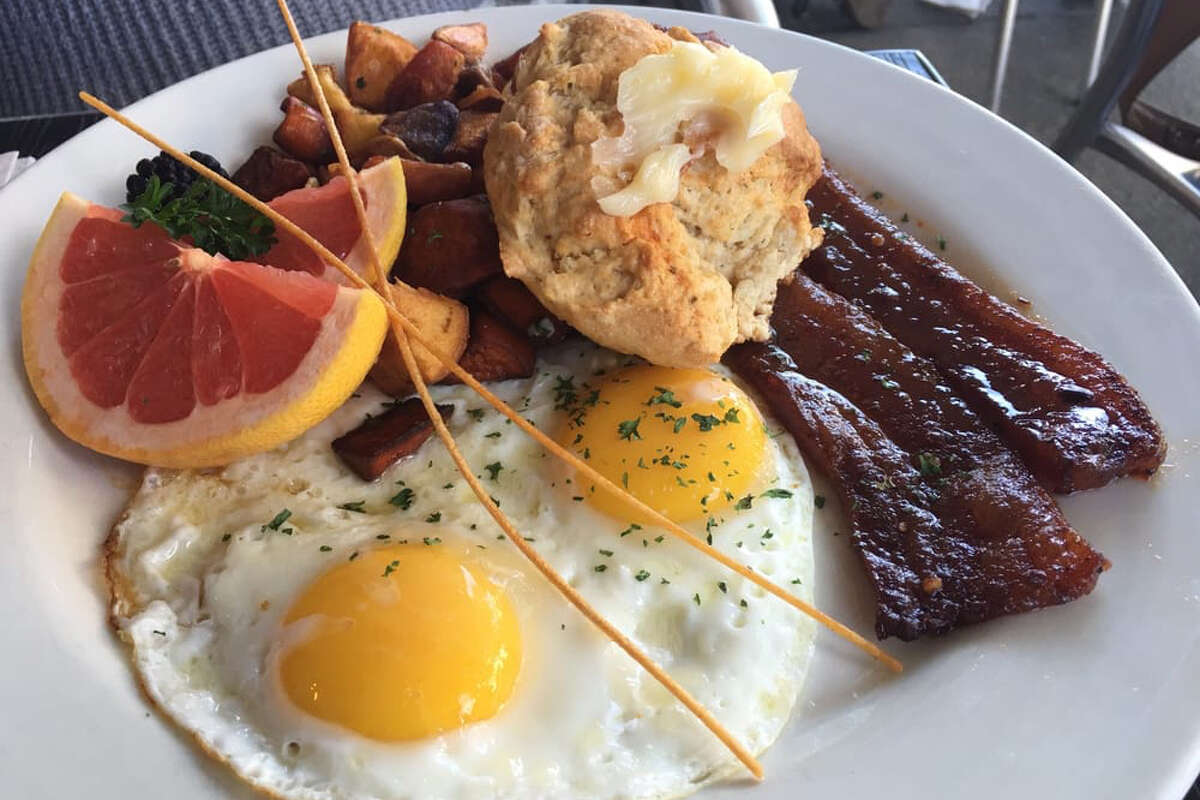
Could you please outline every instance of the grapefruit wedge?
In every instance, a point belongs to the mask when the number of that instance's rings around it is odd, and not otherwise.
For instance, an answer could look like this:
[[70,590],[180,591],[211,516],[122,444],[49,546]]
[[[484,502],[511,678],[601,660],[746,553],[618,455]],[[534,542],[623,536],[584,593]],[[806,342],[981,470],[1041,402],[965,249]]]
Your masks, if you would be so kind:
[[[353,204],[347,179],[338,176],[324,186],[290,191],[270,201],[269,205],[314,237],[362,277],[372,280],[369,243],[363,235]],[[368,220],[382,265],[388,269],[399,252],[406,226],[406,187],[401,160],[393,157],[359,173],[358,178]],[[329,267],[302,242],[288,232],[276,229],[277,243],[257,260],[261,263],[285,269],[300,270],[340,283],[347,283],[337,270]]]
[[[281,243],[276,247],[290,269],[229,260],[177,242],[151,223],[136,229],[120,221],[122,212],[92,204],[67,192],[60,200],[35,247],[22,298],[23,355],[27,374],[38,399],[56,426],[72,439],[92,449],[135,462],[172,467],[211,467],[285,443],[326,417],[355,390],[379,354],[386,328],[386,312],[377,295],[324,280]],[[304,196],[277,199],[296,214],[338,200],[336,182]],[[395,184],[368,196],[377,213],[395,200]],[[352,209],[314,219],[343,229],[354,214]],[[397,247],[404,226],[392,231],[393,218],[376,241]],[[313,224],[313,234],[332,229]],[[403,219],[403,177],[399,186]]]

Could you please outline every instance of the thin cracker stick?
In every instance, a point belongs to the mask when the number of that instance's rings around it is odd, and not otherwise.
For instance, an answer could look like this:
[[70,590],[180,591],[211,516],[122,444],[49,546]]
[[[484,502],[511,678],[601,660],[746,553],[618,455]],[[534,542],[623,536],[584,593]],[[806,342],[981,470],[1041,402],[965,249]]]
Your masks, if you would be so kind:
[[[653,677],[702,722],[747,768],[756,779],[764,777],[761,765],[713,715],[666,672],[595,609],[572,587],[529,545],[491,498],[474,474],[437,409],[416,361],[408,336],[396,319],[391,318],[391,327],[404,363],[430,420],[459,471],[479,501],[525,558],[584,616]],[[369,226],[356,172],[350,162],[324,92],[295,23],[286,0],[276,1],[303,64],[310,85],[326,123],[335,152],[348,181],[355,211],[367,243],[376,291],[387,297],[387,279]]]
[[[902,663],[856,632],[757,573],[742,565],[631,495],[527,421],[485,387],[467,371],[425,339],[418,328],[399,311],[389,297],[379,295],[390,317],[402,327],[407,335],[436,357],[447,369],[499,412],[532,437],[554,455],[673,535],[739,575],[809,616],[896,672],[902,671]],[[297,225],[235,184],[148,131],[91,94],[81,91],[79,96],[83,101],[228,191],[270,218],[276,225],[300,239],[329,265],[339,270],[354,286],[374,292],[374,288],[340,259]]]

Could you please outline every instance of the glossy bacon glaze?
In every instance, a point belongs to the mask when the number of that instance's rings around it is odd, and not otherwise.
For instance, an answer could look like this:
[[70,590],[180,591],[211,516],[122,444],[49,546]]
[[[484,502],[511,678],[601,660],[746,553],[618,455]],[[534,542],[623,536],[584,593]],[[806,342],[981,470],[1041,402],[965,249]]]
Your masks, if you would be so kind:
[[1052,491],[1069,492],[1101,486],[1122,475],[1151,475],[1165,458],[1166,445],[1160,430],[1136,391],[1101,356],[1035,323],[972,283],[893,225],[885,216],[865,202],[829,167],[808,195],[814,219],[826,228],[825,244],[811,254],[801,267],[818,282],[867,309],[891,334],[917,353],[934,361],[950,386],[1016,450],[1039,480]]
[[910,639],[1001,616],[1070,601],[1090,592],[1107,562],[1071,528],[1052,499],[1020,461],[944,383],[931,363],[906,349],[863,312],[799,274],[792,283],[781,286],[774,310],[774,345],[740,345],[729,352],[726,362],[760,391],[808,455],[835,483],[852,522],[853,536],[877,592],[877,634]]

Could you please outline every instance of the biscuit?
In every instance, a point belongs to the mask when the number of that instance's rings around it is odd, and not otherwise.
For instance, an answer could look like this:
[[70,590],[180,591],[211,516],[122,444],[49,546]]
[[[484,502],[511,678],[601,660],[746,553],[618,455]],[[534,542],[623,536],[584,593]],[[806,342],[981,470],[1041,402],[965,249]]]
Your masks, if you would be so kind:
[[615,166],[595,163],[591,146],[598,138],[619,136],[623,125],[616,103],[619,76],[644,56],[669,50],[674,39],[696,40],[682,28],[665,32],[620,12],[593,9],[543,26],[538,37],[523,53],[506,102],[484,151],[485,180],[498,229],[505,272],[523,281],[552,312],[600,344],[665,366],[694,367],[715,363],[733,342],[767,339],[776,287],[821,240],[822,229],[811,227],[803,198],[821,172],[820,148],[807,130],[802,112],[793,101],[784,105],[785,136],[747,169],[734,175],[717,163],[710,149],[684,167],[676,201],[651,205],[631,217],[608,216],[598,207],[596,185],[620,188],[624,183]]

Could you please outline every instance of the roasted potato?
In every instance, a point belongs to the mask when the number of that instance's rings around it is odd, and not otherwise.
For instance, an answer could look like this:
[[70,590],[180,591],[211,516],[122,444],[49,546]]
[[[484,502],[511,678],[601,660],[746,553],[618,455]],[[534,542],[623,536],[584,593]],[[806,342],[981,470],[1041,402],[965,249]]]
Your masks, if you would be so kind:
[[312,167],[303,161],[291,157],[280,151],[268,146],[259,146],[251,156],[232,176],[234,182],[261,200],[268,201],[288,191],[304,187],[314,174]]
[[451,97],[461,72],[466,63],[466,57],[456,48],[437,40],[431,40],[414,57],[388,88],[385,105],[389,112],[408,109],[421,104]]
[[492,79],[493,83],[497,88],[502,89],[510,82],[514,75],[522,53],[525,48],[522,47],[507,57],[493,64],[492,69]]
[[356,21],[349,28],[346,52],[345,69],[348,98],[356,105],[371,111],[383,111],[388,88],[417,52],[418,48],[399,34],[361,21]]
[[486,24],[477,22],[467,24],[442,26],[434,31],[431,39],[443,42],[457,49],[470,61],[477,61],[481,59],[486,51],[488,43],[488,36]]
[[[314,67],[331,110],[336,112],[339,108],[348,108],[352,106],[343,89],[337,81],[336,70],[332,65],[324,64],[318,64]],[[302,73],[299,77],[287,86],[287,94],[299,100],[312,108],[317,109],[319,105],[310,85],[306,74]]]
[[377,156],[387,157],[396,156],[406,160],[420,161],[419,157],[411,151],[403,141],[393,135],[381,134],[367,142],[355,159],[356,164],[365,162]]
[[464,111],[459,115],[454,137],[444,151],[444,158],[448,160],[461,161],[469,164],[476,169],[482,165],[482,155],[492,123],[500,115],[494,112]]
[[502,271],[497,233],[486,198],[476,196],[421,206],[410,216],[409,229],[392,273],[410,285],[419,286],[454,297],[462,296],[469,288]]
[[283,150],[302,161],[311,162],[326,162],[333,154],[332,143],[325,122],[318,111],[292,96],[285,98],[281,106],[285,116],[273,135],[274,140]]
[[486,309],[518,331],[523,331],[535,343],[553,343],[566,339],[572,330],[566,323],[552,315],[530,290],[519,280],[502,275],[498,275],[488,280],[475,291],[475,296]]
[[[417,327],[423,337],[444,355],[456,361],[461,358],[467,345],[470,326],[468,309],[462,303],[423,288],[414,288],[397,284],[389,284],[390,295],[397,308]],[[384,391],[395,396],[403,396],[411,392],[414,387],[394,339],[390,333],[370,374],[371,379]],[[449,374],[449,370],[426,348],[413,341],[414,355],[423,378],[429,383],[437,382]]]
[[[535,350],[527,337],[511,328],[485,311],[479,310],[471,313],[470,338],[459,364],[476,379],[482,381],[492,381],[532,376],[535,366]],[[457,377],[450,374],[445,383],[459,383]]]
[[381,132],[399,137],[413,152],[426,161],[440,161],[444,150],[454,140],[459,120],[459,109],[449,100],[440,100],[419,105],[407,110],[399,111],[387,116],[380,127]]
[[375,114],[349,105],[342,108],[332,110],[333,116],[344,145],[352,161],[359,162],[365,159],[364,153],[369,143],[381,134],[380,127],[385,118],[383,114]]
[[501,91],[493,87],[480,85],[465,96],[458,100],[457,105],[461,111],[500,112],[504,101]]
[[408,202],[410,206],[420,206],[430,203],[467,197],[473,193],[472,169],[468,164],[462,163],[435,164],[405,159],[401,159],[406,181]]
[[469,63],[460,73],[454,89],[454,98],[461,98],[470,94],[479,87],[494,87],[490,71],[477,63]]

